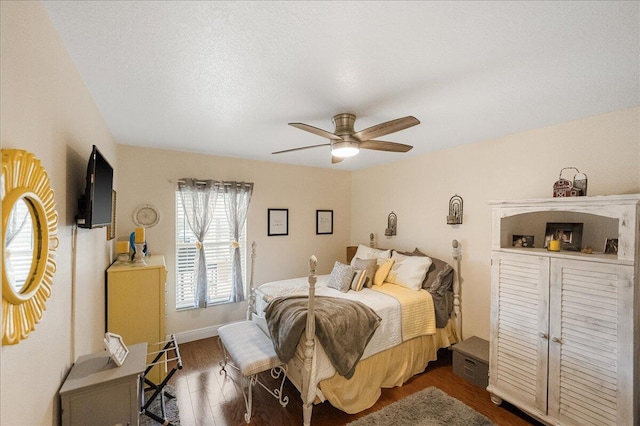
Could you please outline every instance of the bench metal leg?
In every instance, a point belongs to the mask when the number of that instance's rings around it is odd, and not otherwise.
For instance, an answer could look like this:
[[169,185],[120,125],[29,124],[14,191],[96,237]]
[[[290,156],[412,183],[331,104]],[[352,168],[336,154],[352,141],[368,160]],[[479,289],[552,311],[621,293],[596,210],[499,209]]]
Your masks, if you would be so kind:
[[281,375],[282,377],[279,388],[276,388],[272,390],[267,388],[263,383],[258,380],[257,383],[261,385],[264,389],[277,399],[281,406],[285,408],[288,403],[289,399],[287,396],[284,396],[282,391],[286,378],[286,365],[281,365],[283,366],[278,366],[270,370],[271,377],[275,379],[279,379]]
[[[253,388],[257,383],[274,397],[276,398],[282,407],[286,407],[289,401],[288,397],[283,395],[283,389],[286,378],[286,365],[283,365],[272,368],[270,372],[272,378],[278,379],[282,376],[279,387],[272,390],[259,380],[258,373],[250,376],[241,376],[240,384],[228,376],[242,392],[246,410],[244,417],[246,423],[249,423],[252,415],[253,395]],[[221,344],[224,354],[223,361],[220,362],[221,369],[220,374],[228,375],[226,368],[227,365],[239,371],[239,370],[233,363],[228,362],[233,360],[229,358],[224,345]]]

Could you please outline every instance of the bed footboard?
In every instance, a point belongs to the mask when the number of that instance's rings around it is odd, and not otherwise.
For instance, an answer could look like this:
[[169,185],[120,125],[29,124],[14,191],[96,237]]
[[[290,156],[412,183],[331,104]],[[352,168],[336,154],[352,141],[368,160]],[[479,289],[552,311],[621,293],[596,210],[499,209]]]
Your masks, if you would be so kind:
[[303,425],[310,426],[313,404],[315,397],[315,389],[311,389],[311,372],[314,349],[315,329],[315,314],[314,310],[315,286],[317,280],[316,273],[317,259],[314,254],[309,261],[309,273],[308,277],[309,287],[309,295],[307,321],[305,331],[304,371],[303,372],[302,394],[303,406]]
[[[316,271],[317,259],[314,255],[309,258],[309,270],[308,279],[309,289],[308,311],[306,325],[304,333],[304,358],[301,365],[296,369],[300,375],[291,370],[292,376],[296,376],[301,379],[298,383],[291,377],[292,381],[301,392],[303,415],[303,424],[307,426],[311,424],[312,411],[317,395],[317,388],[312,386],[312,370],[315,347],[315,288],[317,280]],[[453,290],[453,309],[451,317],[455,330],[453,334],[462,340],[462,325],[460,295],[461,280],[460,276],[461,246],[457,240],[452,240],[452,252],[454,273]],[[255,315],[256,303],[256,296],[253,273],[256,254],[256,246],[255,241],[252,245],[250,282],[250,293],[248,301],[247,320],[256,320],[259,315]],[[269,331],[263,330],[267,335]]]

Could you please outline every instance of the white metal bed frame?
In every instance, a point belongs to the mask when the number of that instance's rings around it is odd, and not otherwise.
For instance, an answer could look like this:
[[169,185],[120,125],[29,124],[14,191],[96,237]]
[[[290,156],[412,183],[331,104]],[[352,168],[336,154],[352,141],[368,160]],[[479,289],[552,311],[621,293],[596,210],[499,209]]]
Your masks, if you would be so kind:
[[[308,315],[305,329],[303,370],[300,375],[303,383],[296,383],[293,375],[287,376],[301,392],[303,411],[303,422],[304,426],[310,426],[313,406],[315,398],[315,392],[311,392],[310,386],[312,374],[311,370],[313,359],[315,340],[315,314],[314,309],[316,276],[317,258],[313,254],[309,260],[309,272],[308,276],[309,290]],[[460,340],[462,340],[462,325],[460,291],[460,275],[461,245],[455,238],[452,242],[452,253],[454,274],[453,283],[453,309],[450,317],[454,322],[455,331]],[[247,320],[252,320],[255,309],[254,269],[256,253],[256,243],[252,242],[252,248],[251,259],[250,292],[248,301]]]

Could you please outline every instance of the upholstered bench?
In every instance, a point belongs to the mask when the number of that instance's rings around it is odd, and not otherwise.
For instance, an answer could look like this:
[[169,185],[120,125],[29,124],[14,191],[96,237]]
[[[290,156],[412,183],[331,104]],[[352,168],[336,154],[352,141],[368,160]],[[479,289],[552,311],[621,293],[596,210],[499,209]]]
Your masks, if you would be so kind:
[[[245,421],[249,424],[252,412],[252,388],[258,383],[273,396],[277,399],[282,406],[286,407],[289,397],[283,397],[282,391],[286,375],[286,365],[281,362],[274,349],[271,339],[261,330],[257,324],[251,321],[242,321],[225,325],[218,329],[218,333],[224,352],[224,359],[220,364],[222,368],[221,372],[227,373],[225,369],[230,357],[234,364],[229,364],[238,370],[241,376],[241,386],[246,406]],[[271,369],[271,376],[277,380],[282,374],[282,379],[279,389],[270,390],[259,379],[258,374]]]

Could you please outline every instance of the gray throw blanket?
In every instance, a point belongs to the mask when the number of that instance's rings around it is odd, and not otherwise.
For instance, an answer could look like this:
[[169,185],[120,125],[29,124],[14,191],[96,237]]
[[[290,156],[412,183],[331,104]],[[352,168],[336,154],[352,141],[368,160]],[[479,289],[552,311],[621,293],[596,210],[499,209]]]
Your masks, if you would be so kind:
[[[363,354],[365,348],[382,320],[371,308],[359,302],[339,298],[325,297],[315,297],[315,305],[316,335],[331,362],[339,373],[348,379],[352,377],[355,370],[355,366]],[[308,297],[304,296],[274,297],[265,310],[265,315],[276,353],[283,362],[287,362],[294,356],[296,347],[306,326],[308,303]]]

